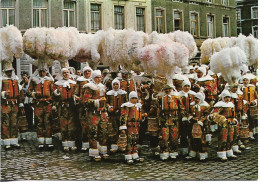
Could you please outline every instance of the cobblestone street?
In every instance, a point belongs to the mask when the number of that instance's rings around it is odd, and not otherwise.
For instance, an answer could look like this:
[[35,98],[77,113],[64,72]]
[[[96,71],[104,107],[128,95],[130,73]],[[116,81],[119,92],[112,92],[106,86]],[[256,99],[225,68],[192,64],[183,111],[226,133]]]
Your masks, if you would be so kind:
[[163,162],[153,157],[151,151],[149,151],[147,147],[144,147],[141,155],[145,158],[145,162],[132,165],[128,165],[124,163],[124,156],[121,154],[112,155],[109,160],[100,162],[92,162],[86,153],[82,153],[78,152],[74,153],[65,153],[61,151],[61,145],[57,146],[54,151],[38,151],[36,143],[32,140],[24,142],[21,142],[22,149],[6,151],[2,148],[1,153],[1,180],[258,180],[258,146],[257,141],[251,142],[246,146],[252,148],[248,150],[244,150],[242,155],[239,155],[236,160],[230,160],[227,162],[221,162],[217,161],[216,150],[216,138],[213,143],[209,149],[209,158],[207,162],[191,161],[186,161],[181,158],[176,161],[169,161]]

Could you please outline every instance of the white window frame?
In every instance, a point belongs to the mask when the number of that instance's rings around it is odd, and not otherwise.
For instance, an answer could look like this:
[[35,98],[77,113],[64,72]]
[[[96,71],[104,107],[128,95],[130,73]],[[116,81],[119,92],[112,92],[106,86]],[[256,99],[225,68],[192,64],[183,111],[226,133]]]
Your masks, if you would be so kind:
[[[253,27],[252,25],[252,35],[256,38],[258,38],[258,29],[258,25],[254,25]],[[257,36],[255,36],[254,31],[255,33],[254,28],[257,28],[257,32],[256,30],[257,34]]]
[[[252,6],[251,9],[251,19],[258,19],[258,10],[258,6]],[[257,11],[256,15],[257,17],[254,17],[254,9],[256,9]]]
[[[34,8],[33,5],[31,6],[33,7],[32,14],[32,27],[35,28],[36,26],[33,25],[33,21],[34,23],[33,18],[34,20],[33,14],[34,16],[33,10],[37,9],[40,10],[39,13],[39,26],[38,27],[42,27],[41,22],[41,14],[42,10],[46,10],[47,16],[46,21],[47,19],[47,23],[46,27],[49,27],[49,0],[47,0],[47,8]],[[33,1],[32,2],[33,4]]]
[[242,27],[237,27],[237,31],[239,28],[241,34],[242,32]]
[[[215,36],[216,31],[215,30],[215,15],[211,14],[206,14],[207,28],[207,36],[210,38],[214,38]],[[209,23],[208,18],[209,16],[213,17],[212,28],[212,32],[213,30],[212,35],[211,37],[209,34]]]
[[[230,36],[230,17],[228,16],[222,16],[222,33],[223,37],[231,37]],[[224,18],[227,18],[228,20],[228,27],[227,25],[228,29],[228,34],[229,35],[225,36],[225,33],[224,26],[225,28],[224,23]]]
[[[189,16],[190,24],[190,33],[195,37],[199,37],[200,35],[200,25],[199,27],[200,23],[199,18],[200,20],[199,12],[191,11],[190,12]],[[191,29],[192,31],[192,23],[191,16],[192,14],[196,14],[197,16],[197,35],[193,35]]]
[[[68,12],[71,12],[71,9],[65,9],[64,6],[64,2],[67,0],[63,0],[63,7],[62,14],[63,18],[62,16],[63,20],[63,26],[65,26],[65,24],[64,20],[65,22],[64,17],[64,11],[67,11],[68,13],[68,27],[72,26],[69,24],[71,24],[70,19],[70,13]],[[76,3],[78,2],[74,1],[70,1],[74,4],[74,12],[73,10],[74,14],[74,27],[77,27],[77,20],[76,22],[77,18],[76,16],[77,14],[76,13],[77,9],[76,8],[77,4]]]
[[122,22],[123,28],[121,29],[117,29],[119,28],[115,27],[115,23],[117,22],[114,22],[113,27],[114,25],[114,29],[121,30],[125,28],[125,6],[119,5],[114,5],[113,8],[113,21],[115,21],[115,6],[119,6],[123,8],[122,14],[123,16],[122,20],[124,21]]
[[229,1],[227,0],[222,0],[222,5],[224,6],[228,6],[229,5]]
[[100,22],[99,29],[100,30],[102,30],[102,26],[103,28],[102,23],[102,4],[98,3],[90,3],[90,28],[91,32],[95,32],[99,30],[92,30],[91,27],[92,26],[91,23],[92,25],[91,14],[92,13],[91,6],[93,4],[95,4],[100,6],[100,12],[99,10],[100,19],[99,24]]
[[146,32],[146,7],[144,7],[136,6],[135,9],[135,22],[136,20],[135,27],[136,25],[136,30],[139,31],[138,28],[137,14],[136,9],[137,11],[137,8],[143,9],[144,11],[143,17],[144,19],[144,32]]
[[157,18],[156,14],[157,10],[162,10],[163,11],[163,15],[162,18],[163,24],[164,32],[159,32],[162,33],[167,33],[166,26],[167,28],[166,23],[166,8],[159,7],[155,7],[154,11],[155,15],[154,13],[155,17],[155,31],[157,31],[157,26],[158,28],[157,22]]
[[237,21],[241,21],[242,20],[241,13],[241,8],[237,8],[236,10],[236,19],[238,16],[237,15],[239,15],[240,19],[237,19]]
[[[14,8],[2,8],[0,5],[0,20],[2,20],[2,10],[7,10],[7,24],[5,25],[3,25],[2,21],[0,24],[0,28],[6,26],[6,25],[10,25],[9,18],[9,12],[10,10],[14,10],[14,17],[15,15],[14,20],[14,25],[16,25],[16,4],[17,2],[18,1],[14,0]],[[0,0],[0,4],[1,4],[1,0]]]
[[175,12],[180,12],[181,14],[181,20],[182,26],[181,27],[181,31],[184,31],[184,18],[183,14],[184,16],[183,10],[175,9],[173,9],[173,31],[175,31],[175,16],[174,18]]

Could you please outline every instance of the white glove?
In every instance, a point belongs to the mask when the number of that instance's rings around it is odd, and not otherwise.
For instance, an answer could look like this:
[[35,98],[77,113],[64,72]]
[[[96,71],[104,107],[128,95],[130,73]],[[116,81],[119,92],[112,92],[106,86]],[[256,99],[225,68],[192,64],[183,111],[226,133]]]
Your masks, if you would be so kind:
[[23,108],[24,106],[23,102],[22,104],[21,102],[19,105],[20,108]]
[[119,130],[126,130],[127,128],[127,126],[121,126],[120,125]]
[[36,99],[36,92],[32,92],[31,96],[32,94],[32,98]]
[[1,95],[3,99],[6,99],[5,94],[6,91],[2,91]]
[[198,124],[202,126],[203,126],[203,123],[201,121],[197,121]]
[[187,117],[183,117],[182,120],[183,121],[188,121],[188,118]]

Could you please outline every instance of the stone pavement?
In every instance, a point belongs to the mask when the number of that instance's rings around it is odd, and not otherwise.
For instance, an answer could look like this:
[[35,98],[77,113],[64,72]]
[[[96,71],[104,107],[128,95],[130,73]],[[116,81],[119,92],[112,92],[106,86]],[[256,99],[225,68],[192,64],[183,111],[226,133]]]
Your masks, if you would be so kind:
[[112,155],[108,161],[95,162],[91,161],[87,154],[78,152],[74,153],[65,153],[61,151],[61,144],[56,140],[55,144],[58,144],[54,151],[38,151],[36,143],[34,140],[27,141],[21,143],[22,149],[6,151],[1,147],[1,180],[73,180],[71,181],[78,180],[258,180],[258,143],[257,140],[246,145],[252,149],[243,151],[243,155],[239,155],[237,159],[224,162],[225,163],[217,161],[216,150],[216,139],[214,139],[213,143],[209,149],[209,158],[207,162],[191,161],[187,161],[183,159],[179,159],[176,161],[169,161],[163,162],[158,159],[153,157],[147,146],[142,149],[141,154],[145,159],[145,163],[139,163],[132,165],[128,165],[124,162],[124,158],[123,154]]

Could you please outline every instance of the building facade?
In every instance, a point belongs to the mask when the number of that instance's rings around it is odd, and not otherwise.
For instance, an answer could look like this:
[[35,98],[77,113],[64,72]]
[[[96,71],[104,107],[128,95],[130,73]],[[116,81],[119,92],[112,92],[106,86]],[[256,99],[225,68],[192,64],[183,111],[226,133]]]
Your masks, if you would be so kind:
[[258,0],[236,0],[236,7],[237,29],[237,34],[241,33],[247,36],[251,34],[255,36],[254,37],[258,38]]
[[157,32],[164,33],[172,32],[177,30],[186,31],[190,32],[194,37],[199,47],[204,40],[208,38],[224,37],[237,36],[236,25],[236,7],[235,0],[152,0],[152,29]]
[[[77,28],[80,32],[87,33],[94,33],[99,30],[106,30],[111,27],[117,29],[132,28],[137,31],[143,31],[150,34],[152,30],[151,11],[151,0],[0,0],[0,27],[4,27],[6,25],[15,25],[23,34],[28,28],[39,27],[68,27],[72,26]],[[32,70],[31,66],[26,61],[26,56],[24,56],[20,59],[17,59],[15,65],[17,73],[19,76],[21,71],[27,71],[31,74]],[[71,64],[78,69],[79,65],[75,63]]]

